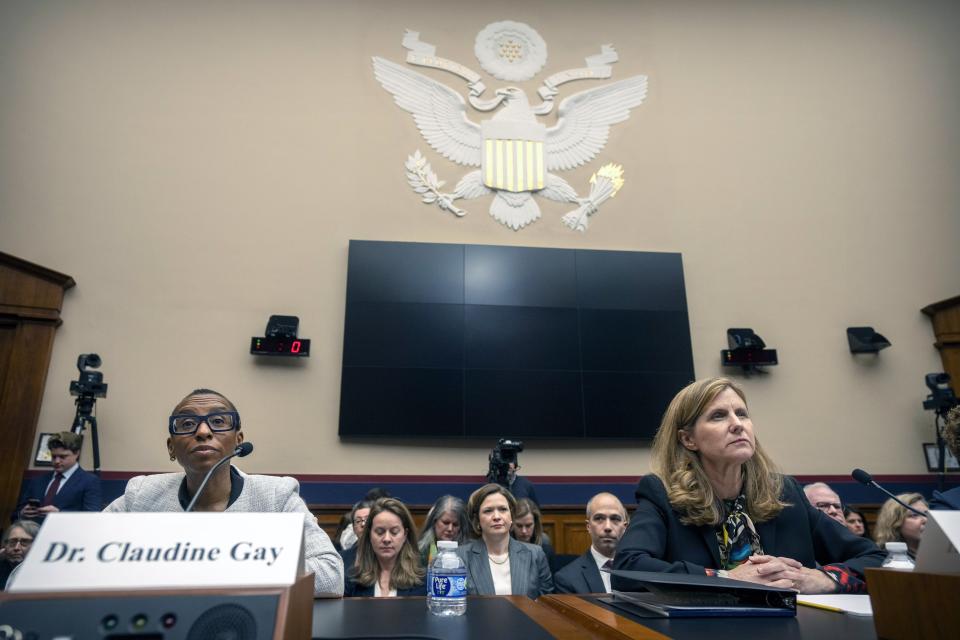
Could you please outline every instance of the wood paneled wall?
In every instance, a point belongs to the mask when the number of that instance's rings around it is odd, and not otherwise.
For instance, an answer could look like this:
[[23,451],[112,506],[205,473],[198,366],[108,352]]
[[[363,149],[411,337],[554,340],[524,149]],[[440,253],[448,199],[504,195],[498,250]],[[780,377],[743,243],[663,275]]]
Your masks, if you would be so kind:
[[[586,551],[590,545],[590,537],[586,527],[586,516],[583,507],[559,506],[557,507],[543,507],[542,514],[544,531],[549,535],[556,553],[578,555]],[[318,524],[333,538],[342,515],[350,510],[349,505],[311,505],[310,509],[317,516]],[[869,528],[873,530],[880,504],[859,504],[853,506],[864,512]],[[418,530],[422,527],[429,505],[408,505],[414,518]],[[628,505],[628,512],[632,513],[632,508]]]
[[0,440],[3,444],[4,454],[0,470],[0,522],[6,523],[15,507],[24,470],[28,465],[35,446],[34,440],[56,328],[61,324],[60,313],[65,290],[75,285],[73,278],[0,252]]

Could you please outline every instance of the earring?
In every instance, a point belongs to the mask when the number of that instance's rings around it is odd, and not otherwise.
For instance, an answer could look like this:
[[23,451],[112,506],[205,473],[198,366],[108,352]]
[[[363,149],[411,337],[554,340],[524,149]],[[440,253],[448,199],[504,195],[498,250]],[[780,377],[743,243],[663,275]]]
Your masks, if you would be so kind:
[[170,455],[170,461],[175,461],[176,459],[174,455]]

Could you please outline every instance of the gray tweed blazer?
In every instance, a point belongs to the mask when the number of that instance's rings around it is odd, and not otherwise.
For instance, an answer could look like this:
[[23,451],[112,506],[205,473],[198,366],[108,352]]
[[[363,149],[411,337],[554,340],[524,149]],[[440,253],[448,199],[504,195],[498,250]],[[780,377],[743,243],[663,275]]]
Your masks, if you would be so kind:
[[[343,592],[343,563],[327,535],[317,524],[315,518],[299,495],[299,484],[295,478],[245,474],[240,472],[244,480],[242,491],[235,502],[227,508],[227,512],[298,512],[304,514],[304,547],[305,571],[314,573],[315,596],[341,596]],[[105,507],[104,512],[184,512],[177,495],[185,474],[180,472],[133,477],[128,482],[124,494]]]
[[[553,592],[554,585],[547,558],[540,546],[522,542],[511,537],[509,543],[509,556],[511,583],[511,594],[516,595],[525,595],[534,599],[544,594]],[[484,541],[480,539],[469,542],[457,550],[458,555],[463,559],[468,571],[468,593],[472,595],[495,595],[495,589],[489,565],[489,557]]]

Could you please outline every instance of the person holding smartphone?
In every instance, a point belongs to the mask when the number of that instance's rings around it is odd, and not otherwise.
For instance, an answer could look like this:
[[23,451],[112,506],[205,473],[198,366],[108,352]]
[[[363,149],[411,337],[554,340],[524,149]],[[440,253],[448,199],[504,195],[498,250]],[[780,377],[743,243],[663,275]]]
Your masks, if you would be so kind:
[[78,463],[82,440],[80,435],[66,431],[52,435],[48,441],[52,461],[53,471],[33,479],[23,486],[13,519],[28,520],[40,522],[47,514],[60,511],[99,511],[103,508],[101,484],[98,477],[82,469]]

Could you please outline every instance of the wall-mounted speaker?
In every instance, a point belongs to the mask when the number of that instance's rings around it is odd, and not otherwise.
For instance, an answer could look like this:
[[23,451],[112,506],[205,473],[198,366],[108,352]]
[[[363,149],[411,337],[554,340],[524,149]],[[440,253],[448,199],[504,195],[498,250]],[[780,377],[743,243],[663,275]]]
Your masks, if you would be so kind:
[[159,590],[33,593],[0,594],[0,638],[101,638],[108,640],[205,640],[215,638],[229,638],[235,640],[291,640],[309,637],[312,627],[313,575],[301,577],[293,586],[234,589]]

